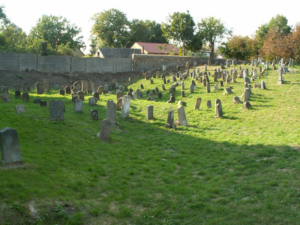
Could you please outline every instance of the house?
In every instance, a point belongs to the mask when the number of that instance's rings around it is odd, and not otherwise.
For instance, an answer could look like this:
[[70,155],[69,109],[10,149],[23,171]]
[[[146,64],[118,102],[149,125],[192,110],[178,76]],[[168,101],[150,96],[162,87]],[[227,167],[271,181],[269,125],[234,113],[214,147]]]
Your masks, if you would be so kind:
[[156,55],[179,55],[179,51],[180,49],[175,46],[171,44],[155,43],[137,42],[135,42],[131,48],[134,49],[139,49],[141,50],[141,54]]
[[141,50],[140,49],[124,48],[98,48],[95,55],[98,57],[103,58],[132,58],[132,54],[141,54]]
[[80,48],[76,48],[74,51],[75,53],[75,57],[78,58],[84,57],[85,55],[81,50]]

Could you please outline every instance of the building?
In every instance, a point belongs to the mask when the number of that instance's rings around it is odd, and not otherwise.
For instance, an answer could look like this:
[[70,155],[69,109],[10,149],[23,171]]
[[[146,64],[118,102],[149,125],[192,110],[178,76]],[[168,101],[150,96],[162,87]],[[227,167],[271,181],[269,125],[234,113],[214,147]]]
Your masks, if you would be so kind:
[[135,42],[131,48],[132,49],[139,49],[141,50],[141,54],[156,55],[179,55],[179,51],[180,49],[175,46],[171,44],[155,43],[137,42]]
[[141,50],[140,49],[126,48],[98,48],[98,50],[96,52],[95,56],[102,58],[132,58],[132,54],[141,54]]

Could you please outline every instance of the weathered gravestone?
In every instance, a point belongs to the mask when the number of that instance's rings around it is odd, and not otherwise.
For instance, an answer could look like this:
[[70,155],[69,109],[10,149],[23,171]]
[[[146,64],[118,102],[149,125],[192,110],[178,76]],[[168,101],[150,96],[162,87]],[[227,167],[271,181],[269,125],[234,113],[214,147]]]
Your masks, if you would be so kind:
[[110,121],[112,125],[115,125],[116,123],[116,102],[115,104],[112,100],[108,100],[107,102],[106,113],[106,119]]
[[65,90],[60,90],[59,93],[59,95],[65,95]]
[[169,103],[174,103],[175,101],[175,97],[174,93],[171,93],[170,95],[170,99],[166,102]]
[[223,113],[221,101],[220,99],[216,99],[215,103],[215,107],[216,117],[223,117]]
[[197,98],[196,101],[194,109],[197,110],[200,108],[201,103],[202,99],[201,98]]
[[83,105],[83,101],[80,99],[76,99],[74,102],[74,111],[77,112],[82,112]]
[[25,107],[23,106],[25,105],[16,105],[15,108],[17,114],[21,113],[25,113],[26,111]]
[[261,81],[261,89],[265,90],[266,89],[266,85],[264,81]]
[[162,99],[162,93],[160,92],[158,94],[157,93],[158,99]]
[[242,103],[242,101],[238,98],[240,97],[236,96],[233,98],[233,103],[238,104]]
[[208,100],[207,103],[207,108],[211,108],[212,107],[211,100]]
[[43,83],[41,83],[37,82],[35,85],[37,90],[37,94],[43,94],[44,92],[44,90]]
[[99,86],[97,91],[99,94],[99,95],[103,94],[104,90],[103,86]]
[[250,97],[251,92],[250,88],[245,88],[244,95],[244,102],[248,101]]
[[15,97],[16,99],[21,97],[21,92],[18,90],[16,90],[15,93]]
[[96,99],[95,97],[91,97],[90,99],[89,97],[89,105],[92,106],[96,105],[97,100]]
[[243,103],[243,108],[245,108],[247,109],[251,108],[251,104],[247,101]]
[[112,125],[110,121],[108,119],[104,119],[106,120],[103,120],[101,126],[99,139],[102,141],[108,141],[110,136],[111,125]]
[[174,128],[174,129],[176,128],[174,122],[174,110],[172,109],[168,111],[167,123],[165,125],[166,128]]
[[22,161],[19,143],[17,131],[16,129],[6,127],[6,128],[0,130],[0,141],[1,151],[2,163],[4,164],[17,163],[21,163]]
[[130,109],[131,100],[130,96],[125,95],[125,96],[122,97],[122,105],[121,114],[121,118],[127,118],[129,117]]
[[40,103],[40,107],[47,107],[47,101],[40,101],[39,105]]
[[98,118],[98,110],[96,110],[92,109],[91,112],[91,119],[97,120]]
[[148,105],[146,111],[146,116],[148,120],[154,119],[153,118],[153,106],[152,105]]
[[71,88],[68,86],[66,87],[65,87],[64,91],[65,89],[65,94],[71,94]]
[[15,87],[15,91],[20,91],[20,85],[16,85]]
[[122,97],[118,99],[117,102],[116,109],[117,111],[121,111],[122,105]]
[[29,93],[23,93],[22,96],[22,101],[25,102],[29,102],[30,100]]
[[93,92],[92,96],[93,94],[93,96],[96,100],[96,101],[100,100],[100,96],[98,92]]
[[83,101],[84,101],[84,94],[81,90],[80,92],[77,92],[77,98]]
[[23,92],[27,92],[31,90],[30,89],[28,85],[28,83],[24,83],[23,86]]
[[49,92],[50,88],[50,86],[49,82],[45,81],[43,84],[43,87],[44,91],[42,92]]
[[207,82],[206,87],[206,92],[209,93],[210,93],[210,83]]
[[50,119],[51,120],[64,120],[64,105],[62,101],[58,100],[57,101],[55,100],[51,100],[49,103]]
[[188,125],[187,122],[186,115],[184,110],[184,106],[179,106],[177,109],[178,116],[179,122],[179,124],[183,126],[187,126]]

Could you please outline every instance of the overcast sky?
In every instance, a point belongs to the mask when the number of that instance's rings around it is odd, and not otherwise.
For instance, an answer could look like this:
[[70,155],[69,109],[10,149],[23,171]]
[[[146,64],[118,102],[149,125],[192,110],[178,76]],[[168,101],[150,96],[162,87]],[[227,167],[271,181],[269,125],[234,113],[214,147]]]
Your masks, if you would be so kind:
[[[195,1],[189,0],[180,1],[176,0],[170,1],[157,0],[145,1],[141,0],[137,1],[131,0],[92,0],[78,1],[56,0],[47,1],[41,0],[1,0],[0,5],[5,5],[5,12],[8,18],[28,34],[32,27],[36,25],[37,20],[44,14],[49,15],[61,16],[67,18],[70,22],[75,24],[82,29],[82,34],[87,47],[89,44],[90,31],[93,24],[90,18],[96,13],[113,8],[120,10],[127,15],[128,20],[136,19],[143,20],[154,20],[159,23],[165,22],[168,15],[174,12],[186,12],[188,9],[197,24],[202,18],[211,17],[211,16],[221,20],[229,28],[233,29],[234,35],[250,36],[254,34],[256,29],[261,25],[269,22],[270,19],[278,14],[283,15],[288,19],[290,25],[294,27],[296,23],[300,22],[300,0],[292,0],[283,1],[275,0],[270,1],[262,0],[252,0],[248,1],[230,0]],[[84,53],[89,53],[88,48]]]

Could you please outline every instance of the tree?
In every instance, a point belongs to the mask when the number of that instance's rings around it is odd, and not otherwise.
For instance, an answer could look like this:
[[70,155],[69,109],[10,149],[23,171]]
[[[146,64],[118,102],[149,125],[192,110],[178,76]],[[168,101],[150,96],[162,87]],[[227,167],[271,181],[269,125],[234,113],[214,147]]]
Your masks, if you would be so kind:
[[2,26],[6,26],[4,25],[10,24],[10,21],[7,17],[4,11],[5,6],[4,8],[4,6],[0,6],[0,25]]
[[38,21],[35,27],[32,28],[29,34],[29,43],[32,44],[38,39],[47,41],[53,49],[57,49],[59,45],[66,45],[68,42],[70,48],[73,49],[85,47],[85,45],[83,41],[83,37],[78,35],[82,30],[75,25],[70,23],[66,18],[49,15],[51,16],[44,15]]
[[252,39],[247,36],[244,37],[240,36],[234,36],[229,39],[227,43],[223,42],[221,46],[219,47],[220,53],[225,55],[226,58],[232,58],[232,57],[236,58],[240,60],[248,60],[253,56],[255,55],[255,48],[256,44],[255,40]]
[[199,33],[199,35],[203,37],[204,39],[209,45],[211,51],[210,56],[211,61],[213,58],[215,46],[216,43],[221,41],[223,37],[227,34],[231,34],[231,31],[227,29],[223,23],[218,19],[212,18],[214,17],[208,17],[210,18],[206,18],[202,19],[200,23],[198,23]]
[[136,19],[130,22],[130,35],[129,39],[130,41],[130,45],[131,45],[136,42],[141,42],[160,43],[166,43],[167,41],[163,34],[160,24],[155,22],[156,21],[145,20],[147,21],[139,20]]
[[129,22],[126,15],[122,12],[116,9],[111,9],[97,14],[96,14],[91,18],[94,22],[91,32],[91,38],[95,39],[99,46],[105,47],[120,48],[124,48],[130,45],[128,40],[129,34]]
[[263,45],[265,37],[268,33],[268,32],[270,29],[268,25],[269,24],[265,24],[261,25],[258,29],[257,31],[256,29],[255,38],[258,44],[258,49],[260,49]]
[[269,29],[273,29],[277,27],[278,27],[278,32],[283,35],[287,35],[287,34],[291,33],[292,28],[288,24],[288,19],[282,15],[276,15],[275,19],[273,16],[272,19],[269,21],[268,25]]
[[295,28],[293,30],[291,36],[291,40],[293,44],[293,56],[295,60],[299,62],[300,60],[300,24],[297,24]]
[[165,36],[169,41],[174,40],[178,45],[182,45],[183,49],[194,51],[197,51],[201,49],[202,45],[202,37],[199,35],[195,33],[196,28],[195,23],[192,17],[189,13],[189,11],[186,13],[174,12],[173,14],[168,16],[167,21],[167,23],[163,24],[162,27],[163,32]]

